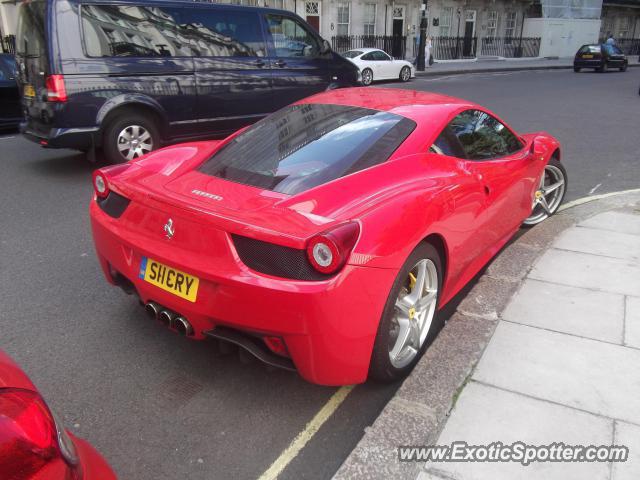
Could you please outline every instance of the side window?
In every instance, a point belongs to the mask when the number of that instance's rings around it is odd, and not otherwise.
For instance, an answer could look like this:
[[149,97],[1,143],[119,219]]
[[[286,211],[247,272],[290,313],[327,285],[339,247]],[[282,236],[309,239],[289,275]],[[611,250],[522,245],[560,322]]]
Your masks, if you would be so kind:
[[283,16],[273,15],[267,15],[267,20],[270,33],[273,40],[276,56],[281,57],[303,57],[312,58],[319,55],[320,48],[316,37],[302,24],[295,19]]
[[465,153],[457,138],[448,125],[441,133],[430,148],[430,152],[460,158],[466,158]]
[[459,141],[468,158],[472,160],[483,160],[502,157],[514,153],[523,148],[522,142],[501,123],[489,114],[478,110],[468,110],[455,117],[449,126]]
[[88,57],[159,57],[188,56],[192,54],[185,38],[181,38],[177,9],[167,8],[130,6],[122,5],[82,5],[81,10],[83,29],[84,47]]
[[370,61],[375,60],[373,53],[374,52],[371,52],[367,54],[362,56],[361,59],[363,60]]
[[372,53],[373,59],[377,61],[387,61],[391,60],[390,57],[383,52],[379,51],[375,51],[373,52]]
[[184,8],[182,12],[182,28],[184,36],[188,38],[195,55],[206,57],[263,57],[267,54],[258,15],[254,12],[240,11],[229,9],[205,8]]

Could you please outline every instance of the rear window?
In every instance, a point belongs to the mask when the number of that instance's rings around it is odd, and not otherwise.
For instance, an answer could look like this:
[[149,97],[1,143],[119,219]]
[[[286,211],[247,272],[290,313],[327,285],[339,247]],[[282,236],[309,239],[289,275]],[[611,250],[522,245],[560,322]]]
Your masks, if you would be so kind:
[[583,46],[579,51],[580,54],[596,53],[600,53],[601,49],[600,45],[590,45],[586,46]]
[[46,36],[45,25],[46,3],[39,1],[34,2],[23,3],[19,6],[18,15],[18,22],[16,40],[16,55],[23,57],[35,57],[46,56]]
[[218,151],[199,168],[202,173],[255,187],[292,195],[386,161],[414,129],[416,125],[413,121],[392,113],[357,107],[325,104],[301,104],[287,107],[251,126]]

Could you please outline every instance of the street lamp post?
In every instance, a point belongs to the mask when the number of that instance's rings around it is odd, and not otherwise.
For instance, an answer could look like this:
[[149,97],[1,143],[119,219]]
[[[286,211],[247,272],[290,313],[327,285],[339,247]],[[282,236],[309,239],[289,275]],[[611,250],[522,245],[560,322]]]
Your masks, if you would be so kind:
[[418,52],[417,67],[417,71],[425,71],[425,52],[426,44],[427,22],[426,14],[427,4],[427,0],[422,0],[421,11],[420,32],[420,36]]

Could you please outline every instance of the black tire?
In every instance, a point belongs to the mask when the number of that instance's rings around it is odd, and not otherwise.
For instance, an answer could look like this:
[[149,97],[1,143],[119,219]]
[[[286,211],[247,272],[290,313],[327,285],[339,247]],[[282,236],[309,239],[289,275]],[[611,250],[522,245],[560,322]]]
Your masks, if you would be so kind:
[[[425,350],[429,347],[442,325],[438,318],[438,308],[441,296],[443,272],[442,267],[442,261],[438,252],[433,245],[423,242],[414,249],[401,268],[391,288],[379,325],[373,349],[369,372],[370,378],[383,382],[391,382],[402,378],[409,374]],[[390,333],[392,320],[394,316],[396,300],[407,279],[412,268],[422,259],[431,260],[436,267],[438,288],[435,313],[426,337],[418,353],[410,363],[402,368],[396,368],[391,362],[389,352]]]
[[150,149],[144,149],[145,154],[160,147],[160,139],[159,130],[154,120],[148,117],[128,111],[127,113],[121,113],[109,121],[104,131],[103,138],[103,149],[107,162],[113,164],[124,163],[130,160],[138,158],[143,153],[141,149],[139,154],[136,152],[132,154],[132,158],[128,158],[119,150],[119,140],[121,132],[129,128],[140,127],[138,131],[148,132]]
[[562,204],[567,191],[568,183],[568,178],[566,170],[563,164],[553,156],[549,161],[545,169],[549,166],[557,169],[562,177],[564,185],[557,203],[554,201],[550,202],[552,212],[548,214],[545,217],[538,220],[532,220],[535,212],[535,205],[530,215],[521,226],[528,228],[532,227],[542,222],[556,213]]
[[621,72],[625,72],[627,70],[628,66],[627,62],[626,61],[622,67],[620,67],[620,70]]
[[581,71],[581,68],[579,67],[575,67],[574,65],[573,71],[577,73]]
[[362,82],[363,86],[368,86],[372,84],[373,80],[373,73],[371,69],[369,68],[365,68],[362,72]]
[[606,60],[605,62],[603,62],[601,66],[599,66],[596,70],[597,72],[602,73],[606,71],[608,67]]
[[407,66],[406,66],[401,69],[399,76],[399,79],[403,82],[408,82],[411,78],[411,69]]

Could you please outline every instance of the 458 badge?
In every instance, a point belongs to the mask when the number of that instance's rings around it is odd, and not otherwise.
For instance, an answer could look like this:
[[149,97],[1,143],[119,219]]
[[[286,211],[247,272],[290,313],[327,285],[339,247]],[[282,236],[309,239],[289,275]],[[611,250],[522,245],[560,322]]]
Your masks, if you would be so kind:
[[172,268],[154,260],[146,257],[142,257],[139,273],[140,278],[166,291],[192,302],[196,301],[199,284],[199,279],[196,277]]

